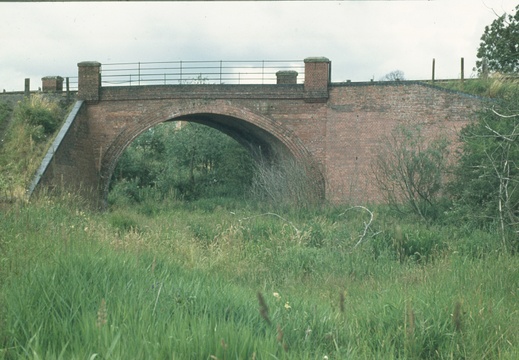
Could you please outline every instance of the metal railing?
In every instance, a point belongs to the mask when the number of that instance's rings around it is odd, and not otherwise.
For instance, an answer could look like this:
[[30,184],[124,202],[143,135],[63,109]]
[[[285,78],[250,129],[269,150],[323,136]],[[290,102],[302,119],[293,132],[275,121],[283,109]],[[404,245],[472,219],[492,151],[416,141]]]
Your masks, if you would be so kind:
[[298,72],[297,83],[304,83],[304,62],[300,60],[285,60],[281,61],[271,60],[264,60],[260,61],[187,61],[153,62],[121,63],[101,64],[102,86],[162,85],[205,84],[276,84],[276,73],[280,71],[293,70]]
[[68,78],[69,87],[68,90],[71,91],[77,91],[78,89],[78,77],[76,76],[72,77],[66,77],[63,85],[63,89],[66,90],[66,79]]

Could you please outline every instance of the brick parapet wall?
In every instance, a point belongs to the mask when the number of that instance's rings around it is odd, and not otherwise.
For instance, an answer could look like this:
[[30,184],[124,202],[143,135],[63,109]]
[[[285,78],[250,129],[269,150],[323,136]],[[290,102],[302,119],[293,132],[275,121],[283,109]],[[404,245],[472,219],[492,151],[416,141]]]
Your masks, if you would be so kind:
[[196,98],[208,99],[302,99],[304,95],[303,85],[293,84],[284,84],[282,85],[159,85],[137,86],[105,87],[101,88],[99,99],[103,101],[132,100],[149,100],[172,99],[198,99]]

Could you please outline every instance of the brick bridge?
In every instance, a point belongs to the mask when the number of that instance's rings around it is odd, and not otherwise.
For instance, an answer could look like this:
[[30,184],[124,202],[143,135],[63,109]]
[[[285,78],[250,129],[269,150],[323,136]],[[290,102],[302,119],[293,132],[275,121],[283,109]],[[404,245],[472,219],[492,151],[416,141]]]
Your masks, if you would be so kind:
[[260,149],[261,156],[270,159],[288,157],[305,164],[317,180],[320,194],[329,201],[363,203],[377,200],[377,192],[372,183],[371,165],[384,136],[399,124],[421,124],[427,136],[443,132],[452,137],[471,119],[471,115],[481,104],[480,99],[464,94],[445,90],[419,82],[405,81],[399,82],[331,83],[331,62],[325,58],[307,58],[304,62],[304,84],[297,84],[297,71],[281,71],[277,73],[277,84],[261,85],[228,85],[224,84],[123,86],[107,87],[101,86],[101,64],[94,62],[78,63],[78,100],[32,183],[30,191],[46,187],[58,187],[81,190],[100,204],[106,199],[111,176],[118,160],[125,149],[139,134],[156,125],[168,121],[192,121],[213,127],[232,137],[249,149]]

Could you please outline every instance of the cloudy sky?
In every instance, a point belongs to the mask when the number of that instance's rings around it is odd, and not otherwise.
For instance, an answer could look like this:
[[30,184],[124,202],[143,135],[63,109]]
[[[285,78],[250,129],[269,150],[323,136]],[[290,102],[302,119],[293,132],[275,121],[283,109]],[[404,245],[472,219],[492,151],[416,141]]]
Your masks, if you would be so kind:
[[515,0],[451,0],[309,1],[238,1],[174,2],[55,2],[33,3],[5,2],[0,1],[0,91],[23,91],[24,78],[30,78],[32,90],[39,88],[43,76],[77,76],[77,62],[91,60],[103,63],[149,61],[202,60],[265,60],[302,59],[313,56],[324,56],[332,60],[332,81],[361,81],[378,80],[386,74],[397,69],[403,71],[407,79],[430,79],[432,59],[436,59],[436,78],[460,78],[460,57],[465,58],[465,77],[470,77],[476,60],[476,52],[484,27],[504,12],[511,12],[519,2]]

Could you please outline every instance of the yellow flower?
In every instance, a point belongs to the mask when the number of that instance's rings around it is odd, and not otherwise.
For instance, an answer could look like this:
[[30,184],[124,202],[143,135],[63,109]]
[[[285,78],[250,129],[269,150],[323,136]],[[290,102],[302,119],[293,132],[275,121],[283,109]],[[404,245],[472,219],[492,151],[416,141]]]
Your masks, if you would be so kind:
[[277,300],[280,300],[281,298],[280,294],[276,292],[274,292],[273,295]]
[[284,306],[286,310],[290,310],[291,308],[291,306],[290,306],[288,301],[287,301]]

